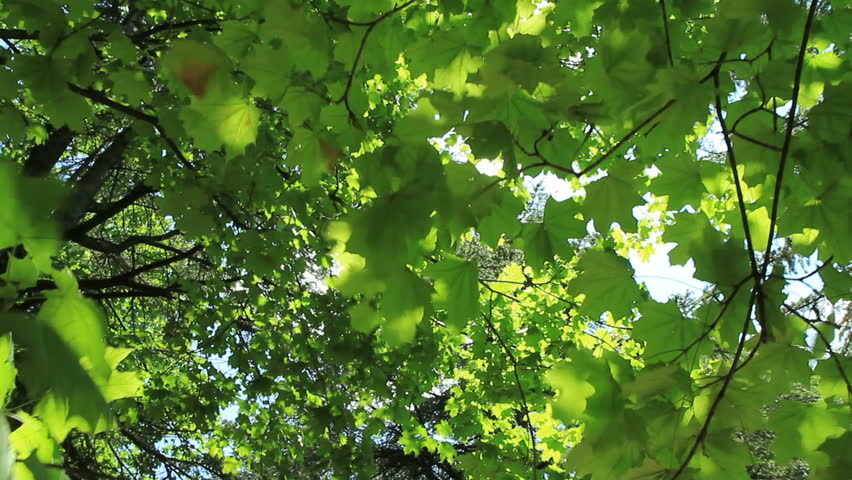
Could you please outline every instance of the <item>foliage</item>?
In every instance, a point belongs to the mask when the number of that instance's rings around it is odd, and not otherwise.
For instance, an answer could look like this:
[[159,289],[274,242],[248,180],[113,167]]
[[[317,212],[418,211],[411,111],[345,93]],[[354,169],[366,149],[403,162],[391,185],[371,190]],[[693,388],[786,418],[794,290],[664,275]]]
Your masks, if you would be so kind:
[[[850,72],[847,60],[852,9],[845,0],[674,0],[539,2],[528,0],[68,0],[3,0],[0,4],[0,149],[0,390],[5,414],[0,420],[0,479],[180,478],[595,479],[842,478],[850,466],[849,306],[852,295],[850,224]],[[671,263],[693,265],[706,290],[664,302],[652,297],[628,258],[644,257],[671,243]],[[562,184],[568,198],[558,202],[529,179],[540,174]]]

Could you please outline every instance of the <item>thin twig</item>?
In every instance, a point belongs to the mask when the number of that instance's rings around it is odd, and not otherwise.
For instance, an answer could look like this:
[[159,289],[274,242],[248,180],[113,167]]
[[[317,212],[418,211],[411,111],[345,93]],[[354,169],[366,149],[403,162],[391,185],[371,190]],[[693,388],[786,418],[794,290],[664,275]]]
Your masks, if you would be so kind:
[[352,26],[358,26],[367,27],[372,26],[382,21],[388,17],[410,6],[419,0],[410,0],[403,4],[395,6],[394,8],[374,19],[369,21],[353,21],[348,19],[332,16],[327,14],[323,14],[324,17],[331,21]]
[[[701,334],[688,345],[682,349],[672,360],[673,363],[686,354],[689,350],[702,341],[711,333],[736,297],[740,289],[752,276],[747,276],[736,284],[728,297],[723,301],[719,312],[714,319]],[[655,355],[660,355],[665,353],[669,353],[676,350],[660,352]]]
[[752,296],[749,303],[736,351],[729,370],[725,376],[721,387],[709,409],[703,425],[685,458],[678,469],[672,477],[672,480],[677,480],[687,467],[705,438],[717,410],[735,374],[737,365],[744,349],[747,333],[751,324],[751,316],[754,306],[755,292],[752,292]]
[[130,35],[131,38],[137,38],[150,36],[163,31],[182,28],[186,27],[208,25],[216,25],[223,20],[213,18],[211,19],[197,19],[178,22],[167,22],[153,27],[147,30],[135,33]]
[[764,112],[777,116],[777,115],[774,111],[767,108],[762,104],[745,112],[738,117],[730,127],[731,131],[736,131],[740,123],[741,122],[755,113]]
[[784,306],[786,310],[799,318],[807,324],[817,332],[817,334],[825,346],[827,351],[834,362],[838,371],[846,385],[850,408],[852,408],[852,384],[849,379],[836,352],[834,352],[830,341],[825,336],[821,330],[814,325],[815,321],[809,319],[804,316],[794,308],[785,303]]
[[530,437],[533,472],[533,479],[536,478],[535,467],[537,463],[537,451],[535,447],[535,434],[529,413],[529,406],[527,402],[526,397],[520,378],[518,371],[518,365],[517,360],[502,338],[498,331],[493,324],[489,316],[482,313],[482,316],[493,335],[494,334],[512,365],[513,369],[513,373],[519,394],[524,407],[524,412],[526,419],[528,433]]
[[335,103],[344,103],[352,122],[357,125],[357,116],[349,104],[349,93],[353,84],[358,65],[365,49],[367,40],[372,32],[380,23],[394,14],[407,8],[419,0],[410,0],[397,6],[373,20],[368,22],[351,22],[347,20],[339,19],[328,17],[332,20],[339,21],[343,20],[343,23],[356,26],[366,26],[367,28],[361,40],[350,70],[344,90],[340,98]]
[[744,195],[738,172],[738,167],[730,132],[727,127],[722,105],[720,89],[720,81],[719,74],[720,68],[717,67],[713,75],[713,79],[715,91],[715,112],[720,125],[727,151],[727,156],[734,181],[738,207],[745,235],[750,260],[752,275],[755,280],[759,281],[758,267],[747,214]]
[[[517,173],[522,173],[531,169],[543,167],[549,167],[559,171],[573,175],[578,179],[598,166],[611,156],[641,130],[678,101],[675,99],[671,99],[659,109],[652,114],[641,123],[629,132],[613,146],[606,151],[603,155],[579,172],[570,167],[565,167],[555,164],[543,159],[539,162],[524,166]],[[483,187],[472,196],[472,198],[477,198],[504,181],[515,177],[505,176],[497,179]],[[592,128],[589,133],[590,134],[594,128]]]
[[735,186],[737,198],[737,204],[743,226],[750,263],[752,277],[754,281],[754,286],[752,290],[752,302],[756,301],[758,322],[761,327],[761,335],[764,339],[768,334],[768,327],[765,322],[765,305],[763,289],[763,276],[759,274],[753,239],[751,232],[746,209],[745,199],[738,171],[738,166],[732,141],[730,131],[727,126],[722,106],[720,87],[720,76],[721,64],[718,64],[713,76],[716,115],[719,122],[726,148],[726,152]]
[[585,168],[575,174],[578,178],[583,175],[596,168],[603,162],[618,150],[632,138],[641,130],[677,102],[677,99],[671,99],[642,122],[635,127],[604,154]]
[[522,301],[516,297],[507,293],[499,291],[487,284],[485,280],[479,280],[480,284],[492,293],[498,295],[502,296],[517,303],[522,303]]
[[803,281],[815,275],[828,265],[830,265],[833,260],[833,255],[825,260],[822,265],[819,266],[811,272],[803,276],[797,277],[781,277],[787,281]]
[[782,185],[786,164],[788,159],[798,103],[798,96],[800,90],[804,59],[813,22],[817,8],[818,0],[812,0],[805,25],[796,65],[790,111],[783,145],[781,149],[780,159],[776,175],[770,217],[770,222],[765,256],[761,271],[761,276],[765,276],[771,259],[769,255],[774,237],[774,231],[776,226]]
[[729,132],[735,136],[741,139],[762,147],[774,151],[781,151],[781,148],[762,141],[741,133],[734,131]]

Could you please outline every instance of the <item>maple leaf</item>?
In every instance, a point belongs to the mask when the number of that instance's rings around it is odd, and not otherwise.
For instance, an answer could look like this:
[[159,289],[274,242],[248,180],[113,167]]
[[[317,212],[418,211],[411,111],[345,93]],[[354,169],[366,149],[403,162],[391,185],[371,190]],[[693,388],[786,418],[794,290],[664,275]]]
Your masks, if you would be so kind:
[[633,278],[633,270],[627,261],[614,253],[597,249],[586,251],[580,259],[578,266],[580,273],[570,284],[570,288],[577,294],[586,295],[580,311],[593,318],[597,318],[606,311],[610,311],[617,319],[628,315],[634,303],[640,299],[640,292]]

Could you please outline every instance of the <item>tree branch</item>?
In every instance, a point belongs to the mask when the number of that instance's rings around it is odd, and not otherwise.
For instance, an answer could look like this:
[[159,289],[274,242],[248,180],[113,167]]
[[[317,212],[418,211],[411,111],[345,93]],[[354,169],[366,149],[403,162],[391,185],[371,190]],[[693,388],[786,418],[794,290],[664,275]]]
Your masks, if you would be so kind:
[[147,186],[140,182],[135,185],[125,196],[118,200],[104,205],[98,209],[94,216],[69,229],[66,233],[67,237],[73,239],[74,237],[82,235],[116,215],[139,199],[148,194],[156,192],[156,190]]
[[0,30],[0,38],[7,40],[28,40],[37,39],[39,35],[39,32],[29,32],[25,30],[21,29],[11,28],[4,28]]
[[721,402],[737,370],[737,365],[744,349],[747,333],[751,324],[751,316],[754,306],[755,292],[752,292],[752,296],[749,303],[736,351],[729,370],[725,376],[721,387],[707,413],[707,416],[696,438],[681,465],[672,477],[672,480],[677,480],[687,467],[696,453],[699,447],[708,433],[710,425]]
[[107,106],[123,113],[131,117],[148,123],[156,127],[160,125],[157,117],[140,111],[132,107],[125,105],[110,98],[102,91],[89,88],[83,88],[71,83],[67,83],[68,87],[71,91],[89,99],[96,103]]
[[730,133],[731,135],[736,136],[746,141],[773,151],[780,151],[781,148],[762,141],[736,131],[732,130]]
[[140,38],[150,36],[163,31],[183,28],[195,26],[212,25],[217,25],[221,20],[214,18],[209,19],[198,19],[175,22],[167,22],[153,27],[147,30],[128,35],[132,38]]
[[[192,256],[203,248],[203,244],[198,244],[186,251],[151,263],[134,269],[115,277],[112,277],[100,280],[100,282],[110,283],[119,279],[125,279],[130,280],[141,274],[170,265],[174,263]],[[87,282],[85,279],[80,281],[81,289]]]
[[173,230],[160,235],[134,235],[128,237],[120,243],[113,243],[106,240],[88,236],[82,234],[70,240],[80,245],[90,249],[109,254],[119,254],[136,245],[143,244],[154,246],[161,249],[179,253],[184,253],[174,248],[158,244],[158,242],[172,238],[180,234],[180,230]]
[[[182,165],[193,171],[199,170],[183,153],[175,141],[169,137],[165,130],[160,123],[157,117],[140,111],[136,109],[111,99],[102,92],[95,90],[82,88],[69,83],[69,88],[73,91],[97,103],[108,106],[133,118],[143,121],[152,125],[157,132],[166,144],[169,150],[175,154]],[[249,230],[252,228],[240,219],[227,205],[219,195],[213,194],[212,197],[214,201],[222,210],[227,217],[232,221],[235,226],[244,230]]]
[[85,297],[93,299],[109,299],[132,298],[164,298],[169,299],[173,297],[175,293],[181,292],[181,289],[176,286],[168,287],[160,287],[143,284],[133,284],[134,290],[128,290],[104,292],[98,292],[84,293]]
[[677,102],[677,99],[671,99],[628,133],[612,147],[600,157],[585,168],[575,174],[578,178],[596,168],[625,144],[641,130],[652,122],[669,108]]
[[490,330],[494,334],[510,362],[512,366],[516,385],[523,405],[523,412],[525,416],[527,425],[526,426],[530,439],[530,452],[532,457],[533,473],[533,479],[537,476],[535,470],[535,465],[537,465],[537,450],[535,446],[535,435],[534,428],[529,415],[529,407],[523,387],[520,378],[518,371],[518,362],[514,355],[508,347],[495,327],[488,316],[482,313],[482,316]]
[[334,102],[338,104],[343,102],[350,116],[350,120],[357,125],[357,116],[349,104],[349,93],[352,87],[356,71],[366,45],[367,40],[372,32],[378,24],[392,15],[407,8],[419,0],[410,0],[397,6],[373,20],[369,22],[351,22],[347,20],[330,18],[330,19],[351,25],[358,26],[366,26],[367,28],[361,40],[351,69],[349,73],[344,91],[339,99]]
[[[737,283],[731,293],[723,302],[719,312],[714,319],[701,334],[681,351],[672,361],[673,362],[677,360],[687,353],[692,348],[703,340],[713,331],[720,320],[736,297],[740,289],[752,277],[749,275]],[[671,352],[672,351],[666,351],[656,354],[658,355]]]
[[746,210],[744,196],[738,170],[738,165],[736,159],[730,132],[727,127],[721,100],[719,72],[721,68],[717,67],[712,77],[714,82],[715,96],[715,112],[720,125],[726,147],[728,160],[735,186],[738,207],[745,235],[750,261],[752,275],[755,281],[759,281],[758,268],[754,247]]
[[113,140],[108,148],[96,156],[92,165],[75,185],[71,194],[67,201],[66,206],[59,214],[59,221],[63,231],[69,230],[70,226],[78,223],[94,202],[95,197],[102,187],[108,176],[122,161],[123,155],[129,144],[131,136],[131,128],[124,128]]
[[66,126],[56,129],[52,129],[46,141],[42,144],[33,146],[23,166],[23,175],[30,177],[42,177],[48,174],[65,152],[76,134]]
[[824,268],[832,263],[834,257],[833,255],[828,257],[825,261],[811,272],[802,276],[796,277],[780,277],[787,281],[799,281],[801,282],[813,276],[820,272]]
[[[188,250],[180,253],[136,268],[116,276],[104,278],[79,279],[78,283],[81,291],[92,290],[100,290],[122,286],[144,290],[155,289],[157,293],[161,293],[165,291],[175,291],[170,287],[164,291],[162,287],[157,287],[136,282],[135,277],[147,272],[168,266],[179,261],[189,258],[204,247],[199,244]],[[33,290],[42,290],[55,289],[56,285],[53,280],[41,279],[36,284]]]
[[798,96],[800,90],[804,59],[813,22],[819,0],[812,0],[809,9],[799,50],[794,78],[790,111],[786,127],[784,142],[781,149],[780,159],[776,176],[771,209],[769,230],[766,248],[766,252],[761,270],[761,276],[765,276],[770,262],[770,253],[777,221],[782,184],[786,165],[788,159],[798,104]]

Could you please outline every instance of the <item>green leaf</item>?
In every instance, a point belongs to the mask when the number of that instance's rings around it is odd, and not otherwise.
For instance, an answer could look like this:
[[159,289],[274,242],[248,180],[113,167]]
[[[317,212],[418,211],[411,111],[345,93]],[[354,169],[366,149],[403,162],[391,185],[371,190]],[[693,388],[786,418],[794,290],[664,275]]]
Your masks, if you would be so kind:
[[378,313],[368,304],[364,302],[361,302],[347,309],[351,319],[352,328],[362,333],[368,334],[372,332],[372,330],[379,326],[381,322],[381,318]]
[[518,218],[526,206],[523,201],[518,197],[508,192],[501,192],[499,204],[492,210],[490,214],[481,219],[476,228],[483,243],[496,247],[503,234],[514,236],[513,234],[519,231],[521,226]]
[[751,235],[751,239],[756,250],[764,250],[769,238],[769,225],[770,223],[768,211],[765,206],[748,212],[747,217]]
[[270,45],[264,44],[255,47],[250,55],[245,56],[240,63],[240,67],[255,81],[252,90],[252,94],[270,99],[274,104],[278,104],[290,85],[289,71],[287,69],[288,65],[279,61],[275,61],[284,55],[283,51]]
[[396,5],[392,0],[342,0],[336,3],[344,7],[349,7],[348,12],[349,16],[354,20],[362,20],[371,18],[382,12],[388,11]]
[[5,479],[12,479],[16,461],[16,456],[9,439],[10,433],[10,428],[7,420],[4,415],[0,420],[0,478]]
[[478,279],[479,275],[477,264],[452,255],[446,255],[439,263],[429,265],[423,274],[430,277],[434,280],[434,288],[433,301],[436,307],[447,311],[447,325],[454,331],[459,332],[466,326],[467,322],[474,319],[480,312]]
[[323,100],[316,95],[309,92],[303,88],[297,87],[289,87],[280,104],[287,113],[290,125],[294,127],[298,127],[313,120],[319,115]]
[[0,337],[0,401],[5,405],[15,386],[15,380],[17,373],[14,363],[13,347],[11,334],[5,334]]
[[736,443],[733,439],[733,431],[722,431],[708,436],[704,448],[690,461],[690,466],[699,469],[694,478],[710,480],[722,478],[741,479],[747,479],[746,466],[753,463],[753,458],[745,445]]
[[21,290],[35,286],[37,282],[40,273],[38,268],[31,258],[20,259],[10,256],[8,260],[7,271],[5,276],[5,280],[11,283]]
[[256,139],[260,116],[259,110],[255,107],[251,100],[236,96],[217,97],[210,95],[201,101],[194,102],[192,106],[182,112],[181,118],[186,131],[192,136],[199,147],[209,150],[217,150],[224,146],[229,158],[243,154],[248,145],[254,143]]
[[136,105],[149,99],[151,92],[151,88],[145,76],[142,72],[138,71],[121,70],[110,74],[110,78],[113,82],[112,91],[119,96],[124,97],[130,105]]
[[[684,356],[688,348],[700,349],[700,345],[694,344],[705,331],[707,327],[697,320],[685,317],[681,312],[674,301],[663,303],[648,301],[638,306],[641,317],[633,326],[633,335],[636,340],[645,342],[644,359],[649,363],[661,362],[666,363],[680,356]],[[688,354],[685,358],[692,358]]]
[[440,137],[450,129],[450,119],[446,115],[442,115],[439,111],[433,104],[432,100],[427,97],[422,97],[417,102],[416,107],[412,113],[408,115],[395,125],[394,136],[405,142],[415,143],[418,142],[425,143],[426,139],[432,137]]
[[58,234],[57,228],[49,212],[56,208],[61,194],[55,186],[42,179],[24,179],[13,165],[7,162],[0,165],[0,204],[4,205],[0,212],[0,248],[8,248],[23,243],[29,252],[47,256],[51,255],[57,246]]
[[685,376],[687,372],[674,365],[650,367],[641,370],[633,381],[624,385],[623,390],[625,396],[632,399],[634,403],[641,404],[654,397],[671,397],[679,388],[679,384],[685,380]]
[[302,178],[303,182],[309,185],[317,185],[325,172],[330,162],[329,158],[324,154],[320,138],[313,131],[303,128],[297,128],[290,142],[290,150],[287,157],[288,161],[293,164],[301,166]]
[[852,399],[852,391],[841,374],[838,368],[838,363],[844,372],[849,372],[852,367],[852,359],[844,356],[835,356],[835,357],[820,361],[814,371],[815,375],[819,376],[818,392],[826,399],[836,396],[841,399],[848,402]]
[[18,84],[15,75],[10,70],[2,70],[0,73],[0,95],[4,98],[13,98],[17,96],[18,92]]
[[429,301],[429,292],[427,284],[407,269],[393,276],[390,282],[395,287],[389,290],[383,295],[381,310],[384,316],[382,327],[383,337],[391,347],[398,347],[414,340],[417,326],[424,316],[425,308]]
[[833,438],[824,442],[817,453],[819,456],[819,465],[814,465],[818,462],[812,460],[810,465],[814,466],[814,478],[821,479],[825,479],[842,478],[852,467],[852,461],[846,453],[852,448],[852,434],[847,431],[844,435],[837,438]]
[[5,106],[0,109],[0,127],[2,130],[4,137],[8,136],[11,141],[18,141],[22,139],[26,133],[26,120],[19,110],[13,107]]
[[600,52],[589,60],[587,68],[586,85],[598,95],[608,98],[612,106],[629,105],[634,103],[636,94],[642,92],[642,87],[654,73],[654,66],[647,60],[651,47],[651,37],[638,30],[628,30],[615,27],[605,33],[596,48]]
[[[228,76],[232,67],[227,57],[216,47],[200,41],[187,39],[182,39],[175,42],[171,49],[163,57],[161,63],[162,67],[172,82],[183,87],[197,99],[205,99],[210,94],[220,97],[222,92],[231,88]],[[221,102],[221,97],[215,100]]]
[[580,311],[595,320],[603,313],[609,310],[616,319],[628,316],[633,306],[640,298],[640,292],[633,277],[633,270],[628,261],[611,252],[598,249],[590,249],[581,256],[578,266],[580,273],[569,285],[570,290],[576,295],[581,294],[585,295]]
[[107,347],[105,358],[112,371],[106,384],[101,385],[101,391],[105,400],[109,402],[119,399],[138,396],[144,382],[139,378],[135,372],[122,372],[116,371],[118,364],[132,351],[129,349],[122,349]]
[[[33,412],[42,419],[52,437],[60,441],[74,428],[87,432],[101,431],[110,424],[109,410],[97,384],[106,381],[111,372],[105,357],[105,349],[102,338],[97,334],[101,328],[98,324],[100,320],[89,304],[81,299],[67,298],[67,294],[59,294],[48,300],[37,318],[6,314],[0,320],[1,327],[10,331],[24,352],[18,367],[29,392],[44,393]],[[43,355],[48,350],[52,355]]]
[[637,224],[632,212],[633,207],[644,204],[644,200],[636,192],[631,180],[617,176],[607,176],[585,187],[587,193],[582,208],[584,218],[595,221],[595,229],[602,233],[608,232],[612,223],[617,222],[623,231],[630,232],[636,232]]
[[94,378],[108,378],[111,369],[105,357],[104,328],[103,314],[91,300],[86,299],[74,292],[46,292],[48,299],[42,306],[38,315],[38,320],[58,335],[62,340],[80,359]]
[[567,201],[563,202],[548,201],[544,209],[544,219],[542,223],[529,223],[525,225],[521,236],[524,241],[524,252],[527,263],[537,270],[541,269],[545,262],[552,261],[557,254],[563,260],[570,260],[574,255],[574,248],[568,243],[568,239],[578,239],[587,236],[586,223],[576,218],[579,209],[576,203]]
[[563,362],[552,368],[546,375],[547,380],[550,385],[557,389],[557,396],[553,403],[554,415],[567,424],[582,418],[587,406],[587,399],[593,396],[596,391],[592,383],[587,380],[591,373],[580,370],[571,362]]
[[570,5],[566,4],[558,4],[553,15],[555,22],[560,25],[568,25],[572,34],[577,37],[587,36],[593,32],[593,19],[595,10],[605,2],[597,0],[585,0],[585,1]]
[[[41,478],[193,476],[197,465],[213,465],[232,477],[374,478],[391,466],[405,478],[443,469],[451,477],[494,480],[547,479],[732,479],[800,473],[805,461],[811,478],[846,478],[850,399],[843,308],[850,295],[852,156],[848,57],[852,16],[846,3],[781,0],[577,0],[570,2],[526,0],[250,0],[114,2],[3,0],[0,9],[0,148],[0,393],[6,418],[0,420],[0,480]],[[668,241],[672,264],[693,264],[700,288],[635,277],[629,258],[646,258]],[[135,139],[114,163],[101,154],[119,130],[131,125]],[[768,239],[775,239],[766,278],[754,281],[750,256],[762,264]],[[716,116],[724,114],[734,150],[728,159]],[[786,156],[783,182],[775,186],[782,145]],[[799,86],[796,112],[788,112],[794,84]],[[76,224],[58,225],[73,210]]]
[[406,55],[409,59],[409,68],[414,76],[424,73],[431,77],[434,84],[438,89],[446,88],[458,95],[464,94],[468,75],[476,71],[482,63],[479,48],[471,42],[476,32],[459,27],[441,31],[427,38],[422,38],[407,49]]
[[80,129],[84,127],[84,119],[91,115],[91,107],[82,97],[71,92],[67,87],[66,82],[72,80],[70,69],[74,62],[55,58],[56,57],[17,55],[13,67],[19,78],[24,81],[31,91],[36,101],[42,105],[46,114],[50,117],[52,123],[57,126],[67,125],[73,129]]
[[842,298],[849,299],[852,295],[852,272],[846,271],[839,271],[831,266],[825,266],[820,270],[819,274],[825,283],[825,290],[826,294],[831,300],[835,302]]
[[324,28],[325,24],[321,22],[318,16],[304,14],[304,7],[294,8],[288,0],[274,0],[267,3],[263,14],[265,21],[261,26],[261,33],[280,41],[286,54],[283,58],[275,59],[270,57],[267,61],[274,62],[278,65],[292,65],[295,70],[309,73],[315,79],[320,79],[328,69],[330,56],[329,47],[329,32]]
[[773,399],[779,395],[791,391],[796,384],[808,384],[813,373],[809,365],[811,355],[803,348],[791,344],[782,337],[773,342],[769,342],[760,348],[742,375],[738,380],[751,383],[755,389],[768,399]]
[[257,41],[258,35],[256,26],[252,22],[232,20],[227,20],[220,23],[222,30],[221,34],[213,38],[214,44],[225,52],[232,58],[240,58],[246,55],[253,44]]
[[32,453],[37,451],[50,452],[54,446],[53,442],[49,439],[49,434],[43,423],[36,418],[24,412],[16,413],[20,419],[21,425],[10,434],[8,439],[14,449],[17,453],[18,458],[24,460],[30,457]]
[[669,209],[679,209],[686,205],[698,207],[703,195],[706,191],[701,180],[701,172],[698,166],[684,154],[675,155],[667,154],[655,164],[663,173],[651,180],[651,188],[655,195],[664,195],[669,197]]
[[669,254],[671,262],[675,264],[684,264],[690,258],[694,259],[696,270],[695,277],[711,283],[730,285],[735,284],[743,279],[749,271],[745,251],[736,247],[732,242],[723,242],[724,236],[712,226],[708,218],[702,213],[681,213],[676,216],[675,224],[667,228],[662,238],[666,242],[673,242],[679,244]]
[[531,223],[524,226],[522,237],[524,241],[525,257],[528,264],[538,270],[542,268],[545,262],[552,261],[557,254],[563,260],[570,260],[574,254],[573,247],[568,243],[568,239],[578,239],[587,236],[586,222],[575,218],[579,211],[577,204],[571,201],[560,202],[548,201],[544,211],[543,223],[539,224]]
[[793,457],[808,457],[824,443],[827,439],[839,437],[848,431],[848,413],[827,407],[823,401],[808,405],[783,400],[781,408],[770,413],[770,426],[776,433],[776,439],[773,445],[773,450],[779,462],[784,462]]
[[[371,295],[384,291],[386,287],[386,282],[371,269],[366,267],[366,259],[358,254],[343,253],[336,256],[335,259],[341,267],[341,271],[339,275],[333,278],[329,278],[328,282],[330,286],[337,289],[345,295],[350,296],[360,293]],[[362,315],[366,313],[362,310],[357,314]],[[346,226],[344,222],[339,223]]]

